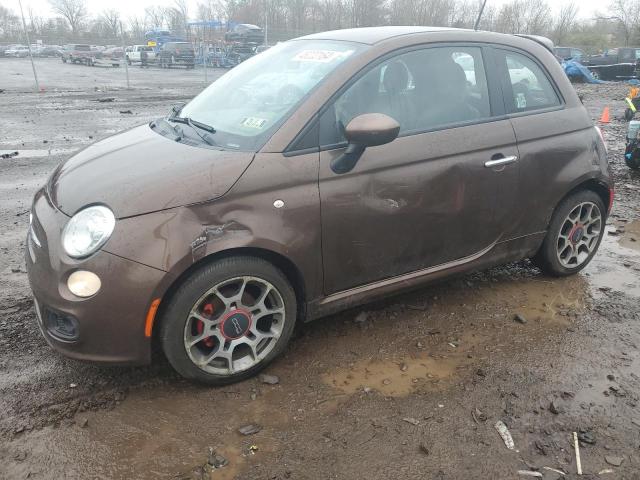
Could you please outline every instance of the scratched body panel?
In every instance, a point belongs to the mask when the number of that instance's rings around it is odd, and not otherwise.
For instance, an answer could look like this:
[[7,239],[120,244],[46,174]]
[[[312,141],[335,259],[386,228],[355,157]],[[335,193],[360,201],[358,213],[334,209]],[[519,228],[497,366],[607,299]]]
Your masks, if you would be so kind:
[[[171,273],[178,276],[191,265],[207,256],[230,249],[245,248],[259,248],[282,255],[295,265],[306,280],[308,294],[318,296],[321,278],[320,211],[318,192],[318,152],[302,156],[286,157],[281,154],[257,154],[255,160],[226,196],[213,201],[119,221],[116,230],[104,250]],[[278,209],[273,205],[276,200],[283,200],[284,206]],[[269,176],[274,181],[264,182],[265,176]]]

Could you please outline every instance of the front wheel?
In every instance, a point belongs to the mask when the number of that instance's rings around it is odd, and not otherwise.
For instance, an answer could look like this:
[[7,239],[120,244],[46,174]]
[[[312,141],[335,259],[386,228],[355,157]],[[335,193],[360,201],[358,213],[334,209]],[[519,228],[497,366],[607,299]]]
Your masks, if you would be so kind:
[[220,385],[240,381],[256,374],[283,351],[291,336],[296,322],[297,306],[295,293],[283,273],[265,260],[251,257],[230,257],[205,266],[198,270],[183,283],[172,298],[162,316],[160,337],[164,352],[172,366],[184,377],[212,385]]
[[566,276],[574,274],[586,267],[596,253],[605,232],[606,210],[602,200],[594,191],[586,190],[573,194],[560,203],[552,217],[546,236],[540,249],[533,259],[534,263],[547,274],[555,276]]

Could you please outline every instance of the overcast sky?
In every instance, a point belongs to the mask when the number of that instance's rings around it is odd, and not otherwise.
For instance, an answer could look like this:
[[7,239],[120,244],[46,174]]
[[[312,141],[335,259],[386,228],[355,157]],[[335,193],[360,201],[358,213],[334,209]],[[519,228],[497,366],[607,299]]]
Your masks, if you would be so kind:
[[[143,16],[145,7],[151,5],[172,5],[172,0],[110,0],[106,2],[103,0],[86,0],[90,13],[93,15],[97,14],[106,8],[114,8],[120,11],[124,18],[136,15]],[[609,2],[606,0],[577,0],[580,9],[579,14],[580,18],[592,18],[595,11],[605,12]],[[46,17],[53,15],[47,0],[22,0],[23,6],[26,12],[30,6],[42,16]],[[7,4],[18,12],[18,0],[5,0],[1,3]],[[494,5],[498,7],[510,0],[488,0],[487,5]],[[197,0],[188,0],[190,5],[190,15],[195,15]],[[565,2],[562,0],[546,0],[557,9]]]

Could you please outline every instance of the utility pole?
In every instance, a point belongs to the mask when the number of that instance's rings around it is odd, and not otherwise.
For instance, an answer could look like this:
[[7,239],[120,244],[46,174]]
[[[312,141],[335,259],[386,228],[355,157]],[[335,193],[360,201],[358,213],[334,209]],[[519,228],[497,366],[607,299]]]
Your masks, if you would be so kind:
[[25,19],[21,0],[18,0],[19,5],[20,9],[23,27],[25,34],[30,59],[35,80],[36,88],[36,92],[40,92],[39,82],[32,53],[30,41]]
[[119,21],[120,25],[121,41],[123,52],[123,59],[125,67],[126,75],[127,89],[130,89],[130,82],[128,66],[128,62],[126,58],[126,49],[122,21]]
[[480,10],[476,21],[474,26],[474,30],[477,31],[479,27],[480,22],[482,17],[485,6],[486,6],[487,0],[484,0]]
[[264,0],[265,10],[265,20],[264,33],[265,31],[264,40],[264,44],[268,46],[268,0]]

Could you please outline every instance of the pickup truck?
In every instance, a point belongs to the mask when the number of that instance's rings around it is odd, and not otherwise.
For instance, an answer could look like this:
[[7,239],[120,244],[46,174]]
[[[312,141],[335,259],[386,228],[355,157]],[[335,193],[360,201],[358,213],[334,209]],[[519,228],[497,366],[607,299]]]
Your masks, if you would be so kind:
[[621,80],[625,79],[636,78],[639,72],[640,48],[630,47],[621,47],[610,49],[602,54],[583,57],[582,62],[592,73],[595,77],[604,80]]
[[96,52],[92,50],[90,45],[84,44],[70,44],[63,47],[61,58],[63,63],[78,63],[88,65],[93,65],[95,62]]
[[147,63],[153,63],[155,60],[155,53],[152,47],[145,45],[134,45],[127,48],[125,52],[126,60],[130,66],[133,63],[141,63],[141,52],[146,50],[147,54]]

